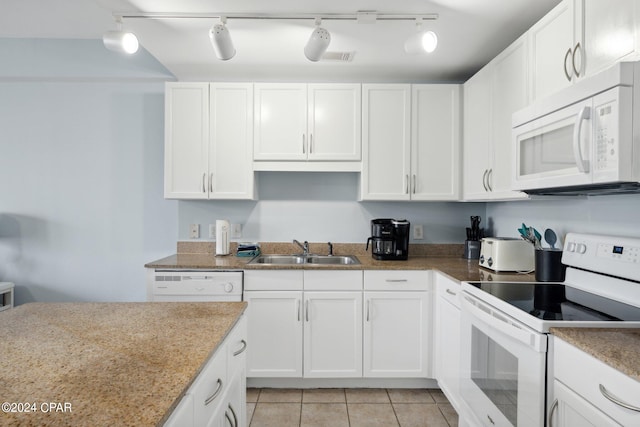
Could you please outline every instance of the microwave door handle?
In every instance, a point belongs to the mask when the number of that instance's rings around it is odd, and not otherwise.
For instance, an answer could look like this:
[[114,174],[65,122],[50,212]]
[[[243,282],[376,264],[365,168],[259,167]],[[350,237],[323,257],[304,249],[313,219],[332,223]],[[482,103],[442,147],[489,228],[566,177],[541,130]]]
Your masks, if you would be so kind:
[[579,173],[585,173],[589,172],[589,167],[588,160],[584,160],[582,153],[580,141],[582,136],[582,125],[583,121],[591,119],[591,108],[588,106],[584,106],[580,111],[577,117],[574,129],[573,138],[573,147],[574,157]]
[[464,294],[462,301],[464,308],[468,313],[493,329],[502,333],[511,338],[520,342],[528,347],[533,349],[538,352],[542,352],[546,351],[546,344],[538,337],[536,337],[536,333],[527,330],[507,320],[505,316],[497,315],[494,310],[482,302],[474,299]]

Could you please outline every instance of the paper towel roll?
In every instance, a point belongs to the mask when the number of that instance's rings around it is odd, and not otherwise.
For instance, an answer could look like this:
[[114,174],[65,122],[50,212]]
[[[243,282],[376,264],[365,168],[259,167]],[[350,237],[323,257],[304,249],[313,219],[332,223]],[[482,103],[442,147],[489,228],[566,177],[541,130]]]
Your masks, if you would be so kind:
[[230,222],[227,220],[216,220],[216,255],[227,255],[230,253],[229,244]]

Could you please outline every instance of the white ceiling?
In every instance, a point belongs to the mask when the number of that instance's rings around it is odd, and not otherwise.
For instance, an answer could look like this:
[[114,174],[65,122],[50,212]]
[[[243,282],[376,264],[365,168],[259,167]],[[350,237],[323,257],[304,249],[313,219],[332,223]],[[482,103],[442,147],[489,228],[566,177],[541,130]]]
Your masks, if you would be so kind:
[[217,61],[209,41],[208,30],[218,20],[200,19],[125,19],[123,27],[136,33],[142,45],[180,80],[259,81],[287,80],[292,81],[429,82],[464,81],[520,35],[560,0],[308,0],[172,0],[3,0],[0,18],[0,37],[51,38],[101,38],[103,32],[114,28],[113,13],[140,12],[213,13],[354,13],[360,10],[374,10],[380,13],[437,13],[440,19],[425,22],[425,26],[439,34],[439,44],[435,53],[416,56],[403,53],[404,40],[416,30],[413,22],[380,21],[369,25],[348,21],[323,21],[322,25],[331,33],[330,51],[356,51],[354,61],[347,63],[325,62],[312,63],[303,56],[303,48],[313,28],[313,21],[230,20],[227,24],[238,54],[229,61]]

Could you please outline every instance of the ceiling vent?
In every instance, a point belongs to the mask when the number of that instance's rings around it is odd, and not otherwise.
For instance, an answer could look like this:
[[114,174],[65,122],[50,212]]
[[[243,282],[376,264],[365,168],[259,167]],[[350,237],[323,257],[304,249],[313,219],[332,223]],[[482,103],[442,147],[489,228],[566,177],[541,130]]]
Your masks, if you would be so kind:
[[355,55],[355,51],[347,52],[339,52],[327,51],[321,57],[323,61],[329,61],[348,62],[352,62]]

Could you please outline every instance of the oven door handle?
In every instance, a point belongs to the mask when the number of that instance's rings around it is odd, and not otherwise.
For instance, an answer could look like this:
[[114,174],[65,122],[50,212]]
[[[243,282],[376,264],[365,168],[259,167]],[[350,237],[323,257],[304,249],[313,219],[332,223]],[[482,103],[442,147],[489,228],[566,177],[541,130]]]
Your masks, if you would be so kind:
[[543,340],[540,334],[523,326],[521,326],[510,320],[507,316],[497,312],[494,308],[471,296],[463,294],[463,309],[480,321],[497,331],[509,337],[518,341],[539,353],[546,352],[546,340]]

